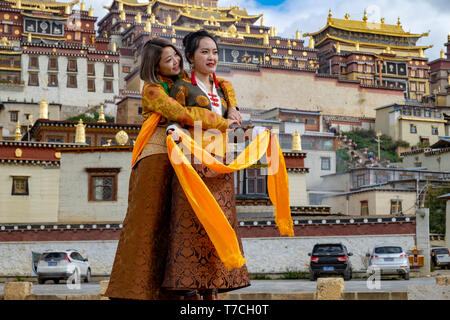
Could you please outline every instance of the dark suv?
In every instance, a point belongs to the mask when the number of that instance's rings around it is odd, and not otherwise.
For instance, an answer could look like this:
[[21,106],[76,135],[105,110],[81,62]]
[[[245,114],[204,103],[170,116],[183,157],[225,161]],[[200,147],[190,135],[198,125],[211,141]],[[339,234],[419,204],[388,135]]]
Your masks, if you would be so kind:
[[315,281],[320,274],[342,274],[346,282],[352,278],[352,267],[348,256],[352,256],[352,253],[348,252],[346,247],[339,243],[334,243],[332,244],[318,244],[314,245],[312,252],[308,254],[310,257],[310,280]]

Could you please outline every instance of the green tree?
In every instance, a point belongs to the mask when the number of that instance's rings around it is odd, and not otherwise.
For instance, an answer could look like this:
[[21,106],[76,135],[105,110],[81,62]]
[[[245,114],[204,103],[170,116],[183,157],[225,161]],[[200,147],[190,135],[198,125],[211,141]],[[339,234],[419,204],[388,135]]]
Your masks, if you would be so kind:
[[450,188],[436,188],[428,187],[426,200],[425,201],[425,207],[429,208],[430,214],[430,233],[445,234],[446,214],[446,201],[444,200],[438,199],[438,197],[444,194],[450,193]]

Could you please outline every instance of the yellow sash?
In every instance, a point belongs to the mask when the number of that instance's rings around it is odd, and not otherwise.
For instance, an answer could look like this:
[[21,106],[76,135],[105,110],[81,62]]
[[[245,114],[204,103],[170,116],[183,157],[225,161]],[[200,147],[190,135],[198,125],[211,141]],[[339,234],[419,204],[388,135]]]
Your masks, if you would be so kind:
[[[206,166],[217,173],[228,173],[247,168],[254,164],[266,153],[268,161],[269,174],[268,181],[268,190],[269,196],[275,208],[275,219],[281,235],[294,236],[293,225],[289,203],[289,195],[288,178],[283,155],[276,135],[271,135],[269,131],[265,131],[249,144],[243,152],[229,165],[225,165],[215,158],[181,130],[177,130],[181,138],[181,142],[190,150],[192,154]],[[213,244],[221,260],[227,269],[242,267],[246,260],[240,251],[236,235],[215,199],[177,144],[173,140],[170,134],[167,139],[168,155],[180,183],[190,204]]]

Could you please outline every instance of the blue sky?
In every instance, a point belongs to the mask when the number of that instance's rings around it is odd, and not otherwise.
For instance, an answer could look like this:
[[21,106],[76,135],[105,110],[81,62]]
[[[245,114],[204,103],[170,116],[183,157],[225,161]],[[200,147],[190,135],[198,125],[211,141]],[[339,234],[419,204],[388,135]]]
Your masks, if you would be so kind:
[[[415,33],[422,33],[430,31],[430,35],[419,40],[418,45],[433,45],[433,48],[426,50],[425,55],[431,60],[439,58],[439,51],[443,49],[450,31],[450,0],[444,0],[280,0],[276,1],[264,0],[219,0],[219,7],[225,7],[238,4],[241,8],[245,7],[249,14],[264,14],[264,25],[276,27],[277,35],[294,38],[296,30],[306,33],[318,31],[325,26],[329,9],[335,18],[344,18],[346,13],[350,14],[350,19],[361,21],[365,8],[370,22],[379,22],[381,18],[385,18],[385,24],[396,24],[399,16],[404,31]],[[102,6],[111,4],[113,0],[85,0],[87,8],[92,5],[96,16],[101,17],[107,12]],[[145,3],[149,0],[140,0]]]

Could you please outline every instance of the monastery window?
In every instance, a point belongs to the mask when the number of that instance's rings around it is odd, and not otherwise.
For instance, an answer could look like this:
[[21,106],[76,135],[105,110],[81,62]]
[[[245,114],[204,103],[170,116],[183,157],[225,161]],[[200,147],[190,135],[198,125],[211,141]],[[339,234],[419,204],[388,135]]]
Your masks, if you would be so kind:
[[91,92],[95,92],[95,79],[88,79],[88,91]]
[[422,102],[423,96],[422,94],[416,94],[416,97],[417,101]]
[[74,36],[74,40],[79,41],[81,41],[81,32],[77,31],[76,31]]
[[432,135],[438,135],[439,134],[438,131],[438,127],[432,127],[431,129]]
[[51,57],[49,58],[49,62],[48,69],[51,70],[58,70],[58,59],[55,57]]
[[87,66],[87,71],[88,75],[95,75],[95,64],[93,63],[88,63]]
[[423,69],[419,69],[418,72],[418,76],[421,78],[425,77],[424,76],[424,70]]
[[430,109],[424,109],[424,116],[430,118],[431,118],[431,115],[432,113]]
[[421,108],[414,108],[414,116],[416,116],[420,117],[422,115],[422,111]]
[[411,82],[410,85],[410,91],[416,91],[416,83],[415,82]]
[[411,69],[410,72],[411,77],[415,77],[416,71],[415,69]]
[[77,88],[77,76],[75,75],[67,75],[67,87],[70,88]]
[[302,145],[302,149],[305,150],[314,150],[315,148],[314,138],[308,137],[302,137],[301,141]]
[[48,75],[48,86],[51,87],[57,87],[58,85],[58,75],[53,73],[52,75],[52,73]]
[[366,200],[360,202],[361,208],[360,206],[361,210],[361,216],[368,216],[369,214],[369,210],[368,201]]
[[375,176],[375,182],[376,184],[387,183],[389,180],[389,174],[385,173],[376,173]]
[[419,83],[419,90],[417,91],[424,92],[425,92],[425,84],[423,83]]
[[394,199],[396,200],[391,200],[390,213],[392,215],[403,215],[402,208],[402,200],[398,199]]
[[29,59],[29,69],[38,69],[39,67],[39,60],[37,56],[30,56]]
[[321,157],[321,170],[327,171],[331,170],[331,158],[327,157]]
[[104,75],[105,76],[109,77],[113,77],[114,76],[113,71],[113,65],[111,64],[105,64]]
[[117,195],[118,175],[121,169],[119,168],[86,168],[88,175],[88,201],[117,201]]
[[417,129],[416,125],[412,124],[410,124],[410,133],[416,134],[417,133]]
[[47,142],[49,142],[64,143],[65,141],[63,136],[47,136]]
[[113,81],[111,80],[107,80],[103,81],[105,82],[104,92],[107,93],[112,93],[113,91]]
[[363,71],[363,67],[365,67],[361,64],[358,64],[358,72],[362,73]]
[[130,66],[123,66],[122,69],[123,73],[127,73],[131,72],[131,70]]
[[372,66],[370,65],[366,65],[366,72],[368,73],[372,73]]
[[10,121],[13,122],[17,122],[18,120],[18,111],[10,111]]
[[246,190],[245,194],[267,194],[266,183],[266,177],[265,170],[267,169],[246,169],[245,171],[246,179]]
[[32,72],[29,73],[29,78],[28,85],[31,86],[39,86],[39,80],[38,73]]
[[439,119],[441,119],[442,118],[442,114],[440,110],[435,110],[434,113],[434,118]]
[[366,174],[359,174],[357,175],[356,176],[355,183],[355,187],[357,188],[367,184]]
[[75,59],[70,59],[68,60],[67,71],[76,72],[77,72],[77,60]]
[[29,186],[28,181],[29,177],[25,176],[13,176],[12,179],[12,190],[11,195],[29,195]]
[[403,115],[411,115],[411,108],[409,107],[403,107]]
[[6,34],[10,34],[12,33],[12,29],[10,25],[6,24],[4,24],[3,27],[3,33]]

